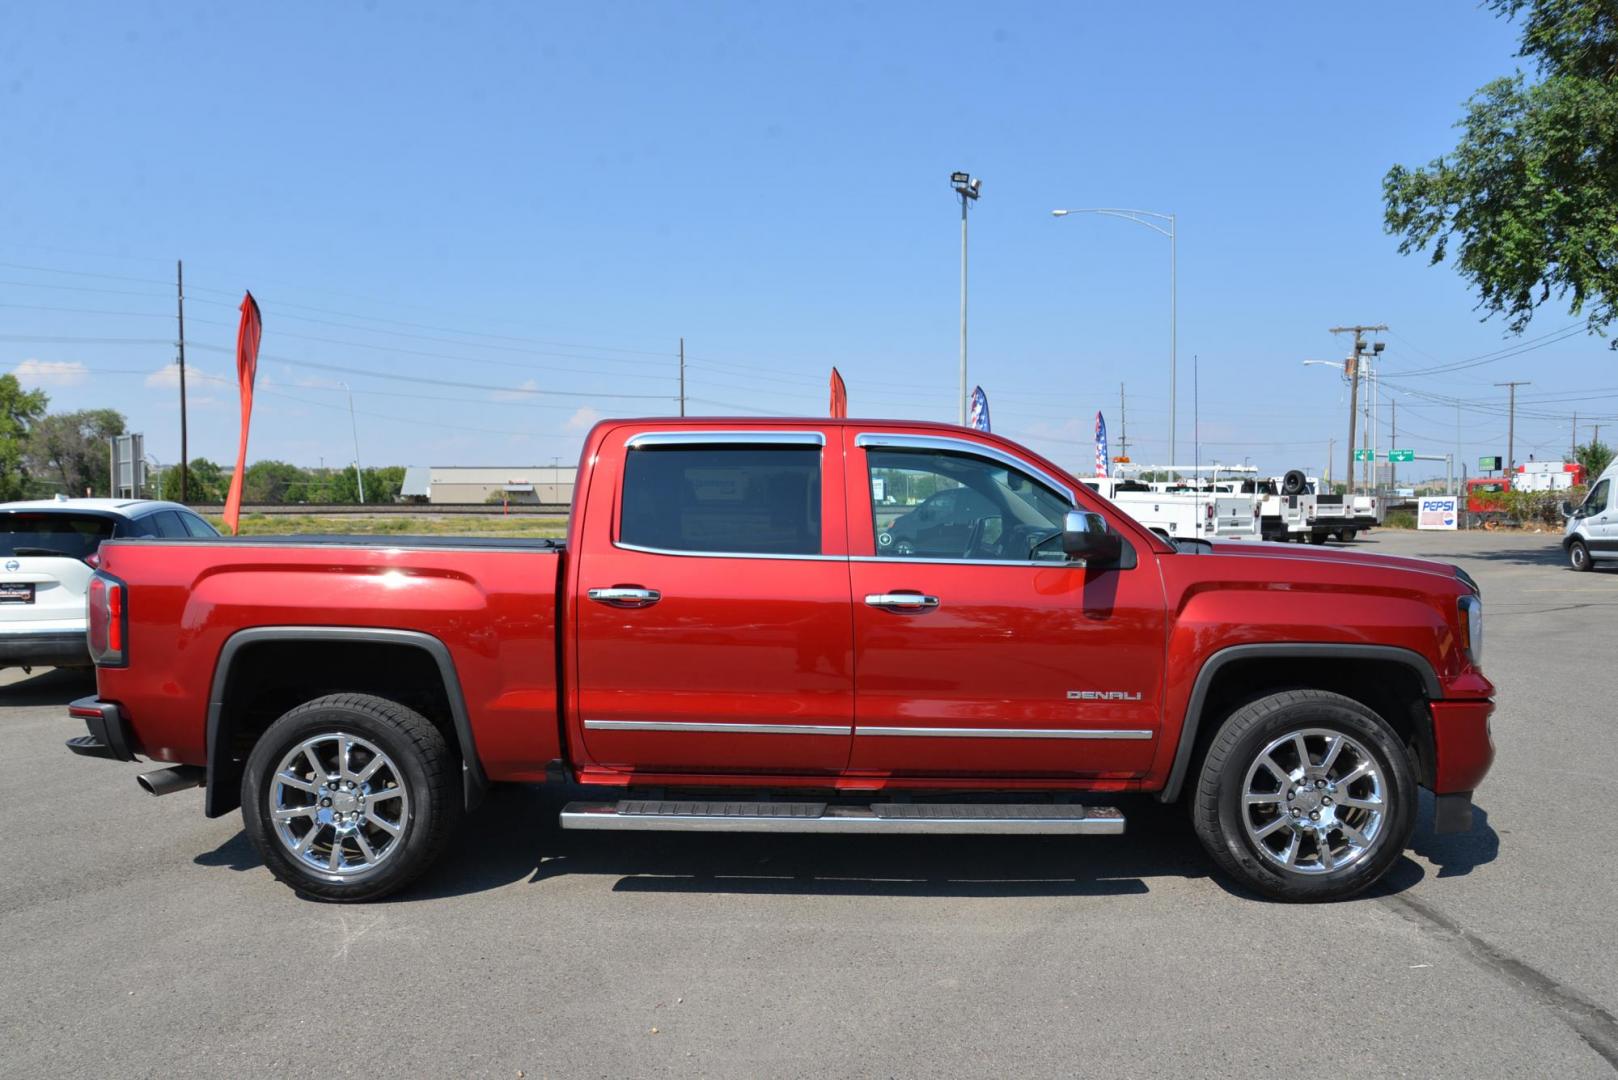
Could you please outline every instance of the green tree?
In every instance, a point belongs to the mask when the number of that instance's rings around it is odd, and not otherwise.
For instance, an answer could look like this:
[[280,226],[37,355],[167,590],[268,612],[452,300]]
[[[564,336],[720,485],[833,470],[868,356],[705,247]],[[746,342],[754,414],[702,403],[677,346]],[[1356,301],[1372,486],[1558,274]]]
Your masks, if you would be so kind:
[[1384,177],[1386,231],[1400,237],[1400,253],[1431,249],[1431,263],[1443,261],[1453,245],[1457,270],[1477,288],[1485,315],[1503,314],[1512,333],[1526,328],[1536,307],[1554,295],[1586,318],[1588,331],[1601,334],[1618,314],[1618,7],[1610,0],[1488,0],[1496,15],[1523,18],[1519,55],[1534,60],[1539,79],[1531,83],[1520,73],[1487,83],[1468,100],[1459,143],[1451,153],[1415,169],[1396,164]]
[[1577,462],[1584,467],[1586,482],[1592,485],[1613,460],[1614,452],[1608,445],[1592,439],[1591,442],[1576,447],[1574,457]]
[[109,440],[126,432],[125,416],[113,409],[94,409],[46,415],[30,427],[24,459],[26,472],[32,483],[76,497],[90,493],[103,497],[111,493]]
[[[401,465],[363,469],[365,503],[389,503],[397,501],[402,484],[405,470]],[[344,470],[334,472],[328,489],[330,501],[334,503],[359,503],[355,470],[351,467]]]
[[243,489],[243,504],[276,504],[304,501],[304,494],[309,478],[304,469],[289,463],[268,459],[255,462],[246,467]]
[[49,398],[42,390],[24,391],[14,375],[6,374],[0,377],[0,501],[18,499],[26,495],[27,483],[25,462],[30,426],[45,413]]
[[[221,466],[208,459],[199,457],[189,462],[187,497],[188,501],[195,504],[222,504],[225,500],[229,484]],[[165,484],[165,497],[178,500],[179,496],[178,481],[178,470],[172,470]]]

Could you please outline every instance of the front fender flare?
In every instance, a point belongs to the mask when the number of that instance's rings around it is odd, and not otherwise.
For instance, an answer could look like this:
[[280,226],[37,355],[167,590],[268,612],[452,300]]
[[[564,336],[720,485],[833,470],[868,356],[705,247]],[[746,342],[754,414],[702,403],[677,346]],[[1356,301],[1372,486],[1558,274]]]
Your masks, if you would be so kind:
[[1160,800],[1167,802],[1177,799],[1185,781],[1202,720],[1202,714],[1209,690],[1220,669],[1233,662],[1258,658],[1374,660],[1397,663],[1411,669],[1420,679],[1429,700],[1440,700],[1444,697],[1442,686],[1431,664],[1419,653],[1396,646],[1332,643],[1273,643],[1229,646],[1210,655],[1200,668],[1184,713],[1180,737],[1167,781],[1159,796]]

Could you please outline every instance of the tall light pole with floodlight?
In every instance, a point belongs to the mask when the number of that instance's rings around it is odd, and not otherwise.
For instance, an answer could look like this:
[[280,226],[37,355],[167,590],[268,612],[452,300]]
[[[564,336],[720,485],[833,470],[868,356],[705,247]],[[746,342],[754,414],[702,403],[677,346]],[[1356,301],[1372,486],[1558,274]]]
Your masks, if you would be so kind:
[[959,391],[959,425],[966,426],[968,419],[967,329],[968,265],[968,206],[979,198],[981,180],[972,178],[969,173],[961,171],[951,173],[951,183],[961,202],[961,265]]
[[[1177,348],[1177,231],[1175,214],[1129,208],[1074,208],[1053,210],[1052,215],[1059,218],[1074,214],[1095,214],[1121,218],[1146,227],[1168,238],[1170,246],[1170,377],[1169,464],[1171,468],[1176,464]],[[1158,221],[1167,222],[1167,227],[1160,225]]]

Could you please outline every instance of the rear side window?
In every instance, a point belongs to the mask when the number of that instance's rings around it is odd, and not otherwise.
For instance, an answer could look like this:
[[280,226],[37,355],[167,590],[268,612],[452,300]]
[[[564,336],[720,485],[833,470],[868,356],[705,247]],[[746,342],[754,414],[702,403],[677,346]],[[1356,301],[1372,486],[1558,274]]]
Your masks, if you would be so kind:
[[0,516],[0,556],[53,556],[83,559],[96,552],[102,541],[112,536],[114,523],[110,518],[66,513],[13,513]]
[[165,510],[152,515],[147,520],[148,525],[155,526],[158,536],[164,538],[186,538],[190,536],[178,513]]
[[821,453],[819,447],[799,446],[770,447],[679,445],[629,450],[626,459],[619,540],[624,544],[680,552],[795,555],[819,554],[821,550]]
[[216,538],[220,535],[210,524],[200,517],[194,514],[180,512],[178,515],[189,536],[196,538]]

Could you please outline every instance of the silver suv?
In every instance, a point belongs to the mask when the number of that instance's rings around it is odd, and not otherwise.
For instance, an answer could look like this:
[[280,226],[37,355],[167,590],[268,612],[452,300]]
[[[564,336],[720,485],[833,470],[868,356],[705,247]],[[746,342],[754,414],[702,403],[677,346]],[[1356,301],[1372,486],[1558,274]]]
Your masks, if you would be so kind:
[[157,501],[57,497],[52,500],[0,503],[0,668],[22,666],[88,667],[85,595],[101,542],[108,539],[129,537],[212,538],[220,535],[206,520],[181,504]]

